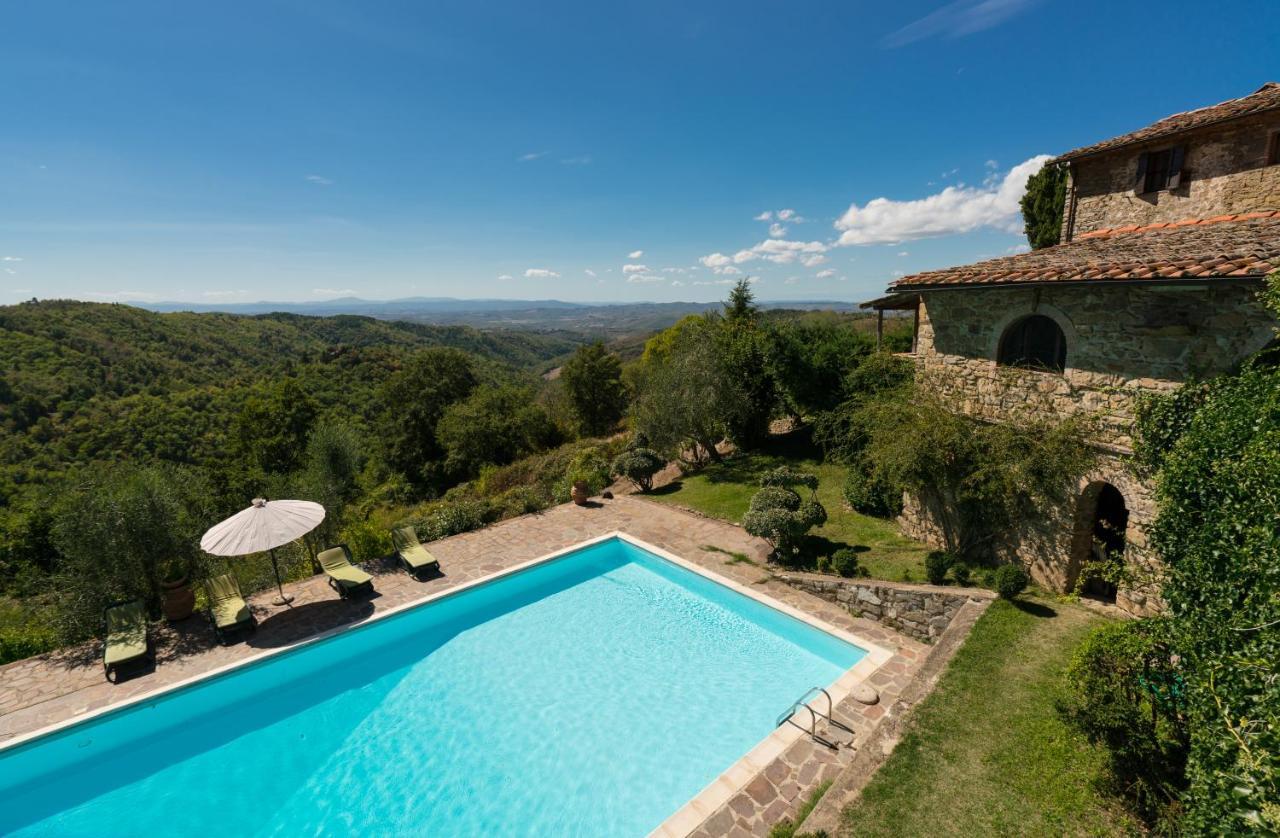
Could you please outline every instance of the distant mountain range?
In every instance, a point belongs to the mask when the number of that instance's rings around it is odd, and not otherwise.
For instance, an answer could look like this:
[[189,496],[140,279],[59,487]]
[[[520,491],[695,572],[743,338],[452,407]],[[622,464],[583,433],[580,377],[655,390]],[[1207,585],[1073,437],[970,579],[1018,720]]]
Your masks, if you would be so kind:
[[[159,312],[219,312],[248,315],[280,312],[312,316],[357,315],[380,319],[439,324],[463,324],[483,328],[501,328],[543,330],[567,330],[608,335],[639,334],[663,328],[681,317],[720,308],[720,303],[673,302],[669,303],[575,303],[557,300],[463,299],[440,297],[416,297],[388,300],[368,300],[352,297],[313,302],[194,303],[174,302],[134,303],[139,307]],[[761,301],[761,308],[781,309],[857,311],[857,304],[851,301]]]

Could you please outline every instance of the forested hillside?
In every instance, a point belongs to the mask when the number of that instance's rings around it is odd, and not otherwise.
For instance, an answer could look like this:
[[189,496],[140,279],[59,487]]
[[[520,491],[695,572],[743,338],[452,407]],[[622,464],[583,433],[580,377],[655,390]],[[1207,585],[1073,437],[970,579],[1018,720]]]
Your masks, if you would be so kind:
[[463,326],[439,326],[383,321],[357,316],[311,317],[286,314],[251,316],[182,313],[160,314],[124,305],[43,300],[0,309],[0,502],[6,503],[32,485],[44,484],[75,466],[100,461],[159,459],[200,465],[223,453],[234,418],[247,400],[279,387],[281,380],[291,380],[323,410],[342,410],[360,414],[368,409],[374,389],[414,351],[434,347],[452,347],[489,362],[491,371],[506,367],[531,369],[550,359],[567,354],[586,340],[572,333],[486,332]]

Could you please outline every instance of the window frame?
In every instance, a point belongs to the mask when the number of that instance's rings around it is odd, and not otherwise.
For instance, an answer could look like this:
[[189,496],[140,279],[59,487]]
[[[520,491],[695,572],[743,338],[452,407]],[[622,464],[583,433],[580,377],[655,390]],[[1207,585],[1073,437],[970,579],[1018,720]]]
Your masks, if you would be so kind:
[[[1066,332],[1056,319],[1040,312],[1034,312],[1018,317],[1006,325],[1000,335],[996,345],[995,366],[1063,376],[1068,368],[1068,344]],[[1029,350],[1028,327],[1033,321],[1053,326],[1053,364],[1042,363],[1040,358],[1032,359]],[[1016,356],[1011,347],[1011,340],[1021,340]],[[1009,360],[1012,355],[1017,360]]]

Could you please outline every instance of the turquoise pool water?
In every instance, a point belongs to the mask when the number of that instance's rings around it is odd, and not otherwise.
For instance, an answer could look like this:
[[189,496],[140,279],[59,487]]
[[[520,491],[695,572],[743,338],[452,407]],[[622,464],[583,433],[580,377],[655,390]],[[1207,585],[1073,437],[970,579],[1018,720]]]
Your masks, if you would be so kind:
[[865,651],[626,542],[612,538],[526,570],[0,753],[0,833],[24,835],[224,835],[641,836],[653,829],[772,731],[776,716],[810,685],[826,686],[865,655]]

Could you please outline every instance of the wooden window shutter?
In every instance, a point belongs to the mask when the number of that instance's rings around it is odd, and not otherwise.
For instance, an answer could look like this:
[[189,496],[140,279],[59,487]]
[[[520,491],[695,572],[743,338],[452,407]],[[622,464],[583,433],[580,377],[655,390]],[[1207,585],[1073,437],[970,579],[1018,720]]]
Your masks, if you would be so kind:
[[1141,194],[1145,192],[1145,182],[1148,163],[1148,153],[1141,153],[1138,158],[1137,171],[1134,186],[1135,193]]
[[1166,188],[1171,189],[1175,189],[1179,187],[1183,176],[1183,170],[1185,151],[1185,146],[1177,146],[1172,149],[1168,175],[1166,184]]

